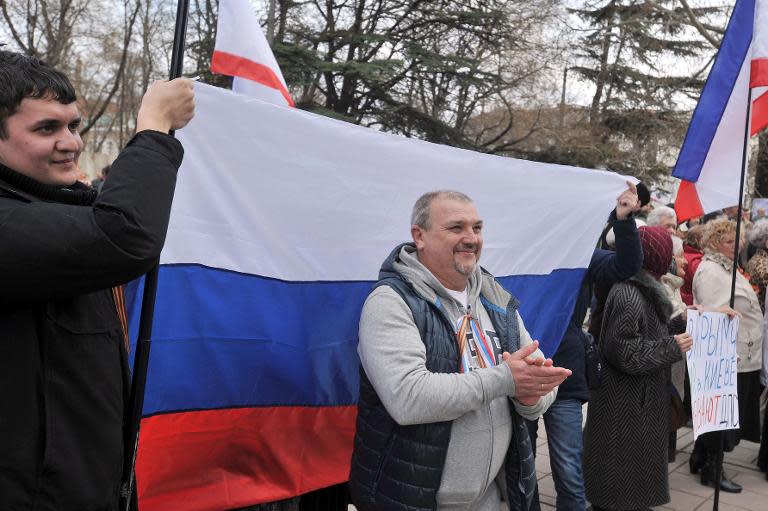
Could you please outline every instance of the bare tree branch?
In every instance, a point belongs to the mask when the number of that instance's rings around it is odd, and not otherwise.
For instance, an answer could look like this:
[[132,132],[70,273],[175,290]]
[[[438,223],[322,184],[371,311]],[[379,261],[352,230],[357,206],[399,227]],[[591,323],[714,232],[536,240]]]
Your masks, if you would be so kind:
[[702,25],[693,12],[687,0],[679,0],[681,5],[686,13],[691,24],[714,48],[719,48],[720,41],[711,34],[710,31],[715,31],[721,34],[725,32],[721,29],[715,30],[715,27],[709,27],[709,30]]
[[19,46],[23,52],[28,54],[32,54],[32,50],[24,43],[23,39],[17,30],[8,12],[7,7],[7,0],[0,0],[0,9],[9,29],[14,40]]
[[[96,123],[102,117],[115,94],[119,88],[125,72],[125,67],[127,59],[129,46],[135,21],[141,7],[141,1],[137,0],[134,9],[129,18],[124,36],[122,53],[119,65],[113,81],[112,87],[110,91],[94,114],[90,116],[86,125],[80,132],[81,136],[85,135]],[[126,8],[128,1],[126,0]]]

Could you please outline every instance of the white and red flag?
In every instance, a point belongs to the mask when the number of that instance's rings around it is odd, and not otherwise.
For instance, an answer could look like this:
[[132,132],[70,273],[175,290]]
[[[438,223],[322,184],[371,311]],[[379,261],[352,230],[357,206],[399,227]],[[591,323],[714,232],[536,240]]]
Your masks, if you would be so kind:
[[291,106],[295,105],[288,91],[286,83],[269,44],[262,30],[257,17],[248,0],[222,0],[219,5],[219,14],[216,41],[211,63],[211,71],[234,77],[233,91],[275,104]]
[[[694,113],[672,175],[682,180],[674,206],[680,222],[738,203],[742,164],[746,165],[742,158],[745,136],[752,136],[768,126],[768,0],[737,0],[717,56]],[[747,115],[751,115],[749,135],[745,131]]]

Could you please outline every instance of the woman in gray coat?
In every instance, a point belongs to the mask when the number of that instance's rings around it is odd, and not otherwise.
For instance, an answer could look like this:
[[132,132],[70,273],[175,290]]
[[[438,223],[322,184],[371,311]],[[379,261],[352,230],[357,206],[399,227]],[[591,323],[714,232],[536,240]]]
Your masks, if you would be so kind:
[[662,505],[670,501],[667,465],[667,452],[670,406],[670,366],[691,348],[691,336],[685,333],[685,320],[682,314],[670,320],[672,306],[659,279],[668,271],[672,258],[672,241],[669,233],[659,227],[640,227],[639,232],[644,255],[643,269],[627,281],[613,285],[606,303],[600,343],[604,366],[602,385],[591,394],[585,433],[584,473],[586,494],[594,509],[633,510]]

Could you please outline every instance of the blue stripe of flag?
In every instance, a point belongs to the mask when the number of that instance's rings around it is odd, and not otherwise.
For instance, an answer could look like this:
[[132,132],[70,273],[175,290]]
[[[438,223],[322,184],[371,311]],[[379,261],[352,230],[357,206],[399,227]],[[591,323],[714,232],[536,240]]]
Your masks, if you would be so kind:
[[[144,414],[151,415],[164,412],[250,406],[328,406],[357,404],[359,383],[357,345],[357,333],[360,309],[374,282],[289,282],[194,265],[161,265]],[[498,279],[521,300],[521,312],[532,335],[542,340],[545,352],[551,356],[565,331],[585,269],[555,271],[547,276],[535,275],[506,277]],[[131,333],[136,334],[141,290],[140,285],[127,300],[131,309]]]
[[697,181],[715,135],[741,69],[751,43],[754,23],[755,0],[737,0],[736,4],[717,55],[693,115],[682,147],[672,174],[675,177],[693,182]]

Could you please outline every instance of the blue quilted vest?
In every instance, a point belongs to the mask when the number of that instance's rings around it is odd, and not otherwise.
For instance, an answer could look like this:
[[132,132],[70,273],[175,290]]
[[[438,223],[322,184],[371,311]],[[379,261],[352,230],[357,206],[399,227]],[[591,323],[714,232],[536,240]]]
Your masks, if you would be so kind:
[[[396,423],[383,406],[369,380],[361,368],[358,412],[349,485],[353,503],[359,511],[427,511],[436,509],[436,495],[439,488],[451,433],[452,421],[403,426]],[[459,357],[452,323],[440,305],[427,302],[399,275],[383,268],[377,286],[388,285],[401,296],[412,312],[426,349],[426,366],[429,371],[437,373],[457,373]],[[508,504],[510,511],[528,511],[536,484],[534,461],[530,440],[525,422],[510,403],[513,425],[513,435],[505,462]],[[518,303],[513,297],[505,309],[491,303],[481,295],[480,299],[494,326],[504,351],[513,352],[519,348],[519,331],[516,315]],[[399,246],[392,255],[399,253]]]

